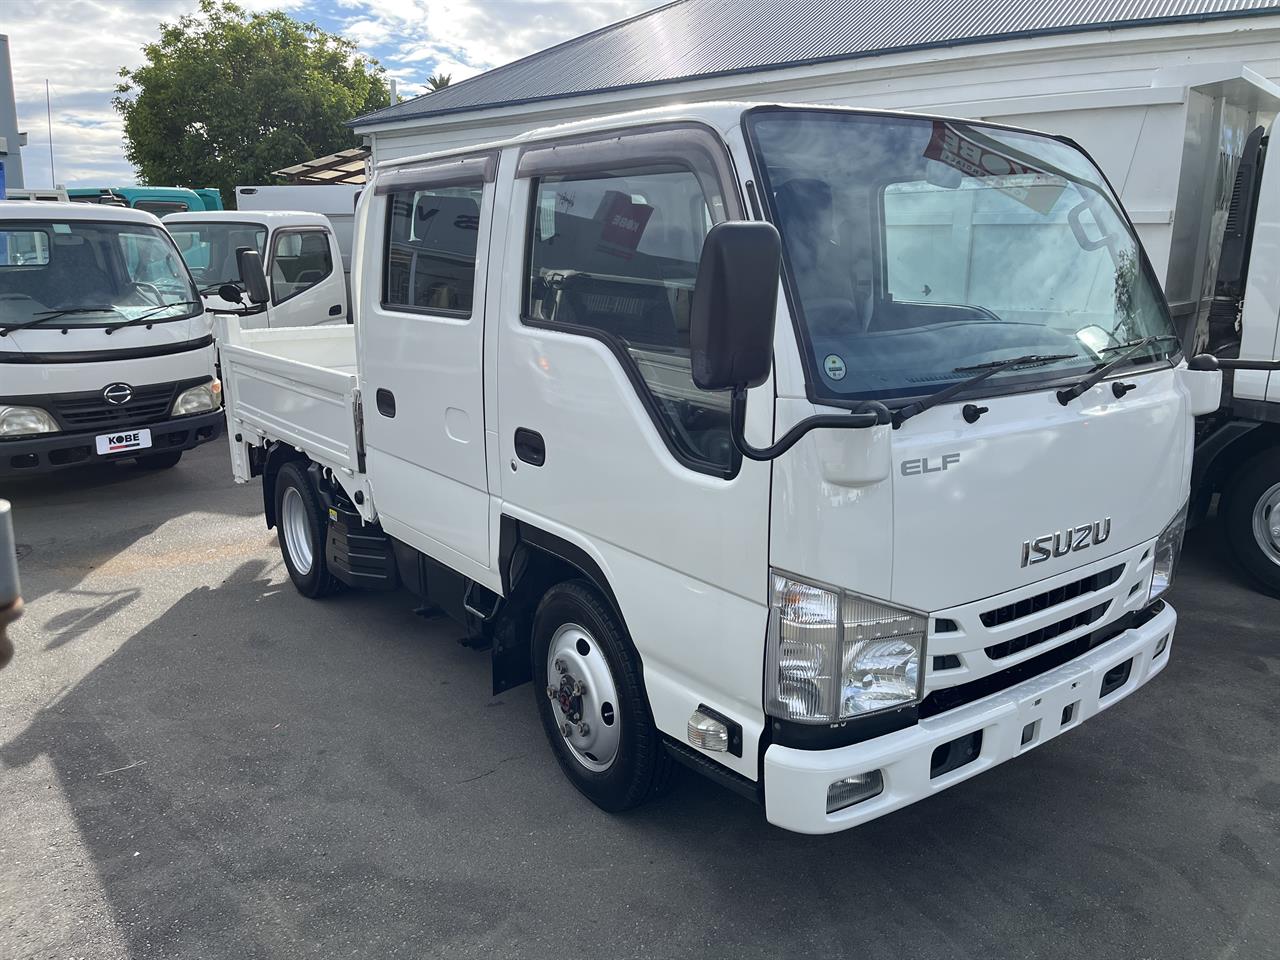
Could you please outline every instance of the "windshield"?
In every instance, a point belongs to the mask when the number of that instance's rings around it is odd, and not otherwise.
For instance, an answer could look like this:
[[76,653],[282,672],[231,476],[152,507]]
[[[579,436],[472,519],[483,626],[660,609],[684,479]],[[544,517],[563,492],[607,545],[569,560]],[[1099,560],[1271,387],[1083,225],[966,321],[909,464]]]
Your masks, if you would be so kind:
[[240,279],[236,253],[238,249],[249,248],[256,249],[261,256],[265,254],[267,232],[265,227],[249,223],[227,222],[166,222],[167,226],[202,292],[215,292],[220,285],[228,283],[239,284]]
[[[958,121],[783,109],[751,111],[748,123],[763,186],[783,241],[788,280],[814,392],[831,399],[900,398],[928,394],[970,375],[974,366],[1030,354],[1061,357],[1029,368],[1014,366],[991,377],[979,388],[989,392],[1079,373],[1117,355],[1115,347],[1140,338],[1175,334],[1164,301],[1113,195],[1092,163],[1079,151],[1053,138]],[[1136,352],[1131,363],[1150,363],[1177,353],[1177,339],[1160,341]]]
[[0,327],[41,321],[55,328],[74,326],[112,326],[147,314],[151,323],[189,317],[202,311],[190,277],[166,231],[144,223],[116,223],[73,220],[65,221],[0,221]]

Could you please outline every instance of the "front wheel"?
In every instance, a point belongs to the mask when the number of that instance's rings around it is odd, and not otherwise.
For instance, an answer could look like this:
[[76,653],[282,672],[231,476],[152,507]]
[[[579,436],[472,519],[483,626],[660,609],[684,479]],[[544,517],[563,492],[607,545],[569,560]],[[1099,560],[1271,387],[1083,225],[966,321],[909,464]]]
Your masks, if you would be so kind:
[[328,571],[324,548],[326,525],[325,512],[305,470],[298,463],[287,463],[278,472],[275,489],[277,536],[285,566],[296,589],[305,596],[313,599],[334,593],[341,583]]
[[636,806],[667,788],[675,766],[666,753],[652,718],[644,690],[639,658],[611,606],[589,585],[579,580],[554,586],[542,600],[535,616],[532,640],[535,689],[544,730],[563,772],[579,791],[604,810],[616,813]]
[[1280,595],[1280,450],[1271,450],[1258,455],[1241,466],[1223,493],[1222,515],[1229,549],[1240,566],[1271,593]]

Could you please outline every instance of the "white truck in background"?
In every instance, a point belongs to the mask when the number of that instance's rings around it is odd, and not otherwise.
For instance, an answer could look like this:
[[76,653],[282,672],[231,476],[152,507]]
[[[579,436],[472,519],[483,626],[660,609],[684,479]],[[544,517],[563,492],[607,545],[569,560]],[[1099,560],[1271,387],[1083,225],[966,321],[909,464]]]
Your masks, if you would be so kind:
[[219,383],[214,377],[214,343],[203,303],[171,237],[152,214],[125,208],[71,203],[0,201],[0,480],[9,480],[91,463],[131,459],[147,469],[175,466],[184,451],[217,437],[223,421]]
[[351,257],[354,244],[355,213],[356,203],[363,184],[295,184],[283,185],[238,186],[235,193],[237,210],[245,211],[297,210],[320,214],[328,219],[334,231],[342,257],[343,270],[349,274],[351,269]]
[[[214,312],[234,311],[242,315],[245,328],[349,323],[350,293],[335,232],[326,216],[309,212],[236,210],[168,214],[163,220],[195,279],[207,308]],[[248,301],[240,279],[239,250],[254,249],[264,262],[269,294],[267,301],[258,305]]]
[[[987,123],[840,108],[706,103],[576,122],[499,143],[378,166],[356,212],[355,326],[245,331],[236,316],[218,318],[234,477],[261,477],[265,513],[296,589],[312,598],[346,587],[405,588],[456,617],[491,654],[494,691],[532,680],[541,720],[559,765],[579,791],[608,811],[630,808],[660,790],[680,762],[763,804],[771,823],[810,834],[844,830],[942,790],[1055,738],[1139,689],[1168,664],[1177,617],[1166,601],[1186,522],[1194,418],[1218,407],[1222,374],[1186,363],[1169,309],[1131,224],[1101,173],[1071,141]],[[927,281],[940,257],[966,266],[955,296],[933,299]],[[247,287],[263,288],[246,257]]]

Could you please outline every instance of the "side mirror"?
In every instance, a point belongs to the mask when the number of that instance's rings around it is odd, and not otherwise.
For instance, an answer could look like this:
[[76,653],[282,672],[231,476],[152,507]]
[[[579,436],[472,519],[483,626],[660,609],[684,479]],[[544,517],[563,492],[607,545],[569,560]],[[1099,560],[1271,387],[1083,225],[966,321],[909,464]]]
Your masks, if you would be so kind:
[[223,300],[232,303],[238,303],[242,302],[242,292],[239,287],[232,283],[225,283],[218,287],[217,294]]
[[238,248],[236,254],[240,277],[250,302],[256,305],[266,304],[270,298],[260,253],[252,247]]
[[771,370],[777,295],[780,277],[781,245],[779,234],[772,224],[763,222],[731,221],[714,225],[705,237],[691,305],[690,330],[692,378],[698,387],[705,390],[738,389],[757,386],[766,380]]

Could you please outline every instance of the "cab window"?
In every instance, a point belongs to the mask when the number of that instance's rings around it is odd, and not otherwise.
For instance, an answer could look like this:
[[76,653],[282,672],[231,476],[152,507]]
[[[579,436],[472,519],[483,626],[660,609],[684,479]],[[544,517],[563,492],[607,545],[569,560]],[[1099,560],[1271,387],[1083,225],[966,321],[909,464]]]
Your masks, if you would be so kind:
[[470,317],[473,306],[482,185],[445,187],[428,190],[394,192],[388,195],[388,209],[382,303],[385,308]]
[[272,241],[270,274],[272,285],[273,303],[278,304],[310,288],[328,277],[333,272],[333,263],[327,234],[321,230],[281,230],[276,233]]
[[535,181],[529,228],[525,321],[594,336],[608,343],[631,374],[670,450],[689,467],[720,475],[732,471],[735,456],[729,433],[729,395],[699,390],[692,381],[689,319],[694,285],[703,243],[713,221],[711,210],[723,208],[719,197],[708,198],[693,171],[672,164],[571,176],[548,176]]

